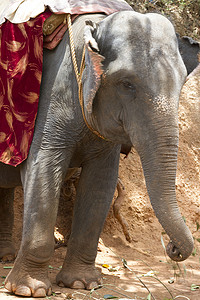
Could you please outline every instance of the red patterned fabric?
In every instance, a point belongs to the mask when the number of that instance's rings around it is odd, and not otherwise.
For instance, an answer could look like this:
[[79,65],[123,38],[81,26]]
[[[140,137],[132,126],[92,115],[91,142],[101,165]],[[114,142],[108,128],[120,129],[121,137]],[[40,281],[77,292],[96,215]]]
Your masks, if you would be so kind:
[[42,26],[44,21],[51,13],[47,11],[35,18],[27,22],[18,24],[13,24],[7,21],[0,26],[0,161],[4,163],[16,166],[26,159],[28,154],[33,135],[34,127],[37,112],[42,72],[43,50],[43,41]]

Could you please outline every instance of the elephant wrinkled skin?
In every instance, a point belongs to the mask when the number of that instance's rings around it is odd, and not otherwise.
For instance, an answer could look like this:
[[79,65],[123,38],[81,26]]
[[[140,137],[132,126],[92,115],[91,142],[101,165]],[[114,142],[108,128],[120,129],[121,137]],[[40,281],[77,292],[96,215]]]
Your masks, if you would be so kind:
[[[69,240],[67,252],[62,268],[57,277],[57,283],[66,287],[91,289],[102,282],[101,276],[95,268],[98,240],[113,197],[117,181],[121,145],[134,146],[140,155],[149,196],[156,215],[171,241],[167,249],[169,257],[177,261],[185,260],[191,253],[193,248],[193,238],[182,218],[176,202],[175,184],[178,144],[178,109],[179,95],[186,76],[186,70],[178,49],[177,39],[172,25],[166,18],[157,14],[140,14],[133,11],[112,14],[108,16],[97,14],[79,16],[73,24],[73,28],[78,64],[80,65],[84,40],[86,45],[85,68],[82,79],[83,83],[84,110],[88,123],[106,139],[102,139],[88,129],[83,119],[78,98],[78,88],[71,59],[68,32],[55,50],[44,50],[44,65],[39,108],[33,140],[28,158],[21,166],[16,169],[0,164],[1,200],[0,204],[4,212],[9,210],[5,207],[11,205],[13,197],[13,188],[20,183],[20,175],[24,193],[24,217],[22,243],[13,268],[7,277],[5,287],[16,294],[24,296],[42,297],[51,294],[51,286],[47,273],[49,261],[53,253],[54,245],[53,233],[57,212],[61,185],[68,168],[81,167],[82,171],[78,185],[71,235]],[[14,253],[11,238],[12,224],[7,227],[12,217],[12,209],[10,215],[6,214],[0,215],[0,242],[1,248],[7,243],[7,252]],[[10,192],[8,196],[2,197],[6,191]],[[4,235],[3,229],[7,228]],[[5,215],[6,219],[1,219]]]

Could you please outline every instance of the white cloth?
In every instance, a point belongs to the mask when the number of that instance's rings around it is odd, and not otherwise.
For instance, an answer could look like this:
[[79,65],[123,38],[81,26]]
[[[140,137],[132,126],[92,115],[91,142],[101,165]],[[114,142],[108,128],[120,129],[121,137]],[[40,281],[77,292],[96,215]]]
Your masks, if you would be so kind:
[[7,18],[10,22],[15,23],[20,23],[28,21],[30,18],[34,18],[35,17],[41,13],[44,12],[47,6],[54,12],[57,12],[62,11],[68,13],[70,13],[70,9],[69,2],[66,0],[12,0],[1,0],[0,3],[0,24],[2,24]]
[[[76,14],[93,11],[94,7],[97,8],[96,12],[100,11],[104,11],[109,14],[119,10],[130,10],[131,8],[125,0],[0,0],[0,24],[2,24],[6,19],[13,23],[20,23],[28,21],[31,18],[33,18],[45,11],[47,5],[51,11],[55,13],[65,13]],[[104,8],[104,10],[101,9]]]

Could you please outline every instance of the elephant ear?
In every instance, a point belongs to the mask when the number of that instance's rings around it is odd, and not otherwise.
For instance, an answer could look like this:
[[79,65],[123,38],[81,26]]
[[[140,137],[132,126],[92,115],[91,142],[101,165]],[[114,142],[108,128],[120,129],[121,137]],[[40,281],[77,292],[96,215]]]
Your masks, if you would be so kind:
[[179,50],[185,65],[187,70],[188,75],[189,74],[198,66],[199,62],[198,56],[200,49],[200,43],[194,40],[190,37],[186,36],[180,37],[179,34],[175,34],[177,35]]
[[92,113],[92,107],[94,98],[100,86],[101,82],[101,76],[103,73],[103,69],[102,62],[105,58],[101,55],[99,53],[99,48],[97,42],[93,36],[97,29],[98,25],[94,23],[91,21],[86,21],[86,25],[84,30],[85,48],[85,68],[83,78],[83,91],[84,105],[88,113]]

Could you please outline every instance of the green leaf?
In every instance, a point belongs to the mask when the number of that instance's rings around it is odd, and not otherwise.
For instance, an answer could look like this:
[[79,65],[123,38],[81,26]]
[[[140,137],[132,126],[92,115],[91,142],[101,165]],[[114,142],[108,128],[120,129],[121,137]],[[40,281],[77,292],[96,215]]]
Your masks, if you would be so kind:
[[109,272],[115,272],[120,270],[120,267],[118,266],[114,267],[110,267],[108,268]]
[[5,276],[1,276],[1,278],[5,279],[7,277]]
[[122,257],[122,262],[124,267],[127,268],[127,261],[123,258]]
[[196,239],[200,244],[200,238],[196,238]]
[[183,265],[184,273],[185,277],[187,273],[187,270],[185,264]]
[[53,269],[53,266],[49,265],[49,267],[48,265],[49,269]]
[[110,294],[107,294],[102,297],[105,299],[116,299],[119,298]]
[[191,290],[194,291],[198,289],[200,289],[200,286],[195,284],[192,284],[191,286]]
[[186,219],[183,215],[182,218],[183,220],[186,224]]
[[195,256],[197,252],[197,249],[195,247],[192,253],[192,256]]
[[146,300],[151,300],[151,294],[148,295]]
[[164,242],[162,234],[161,237],[161,243],[165,251],[166,251],[166,248]]
[[200,225],[197,221],[196,223],[197,231],[200,229]]
[[14,267],[12,266],[5,266],[2,268],[7,269],[12,269]]

